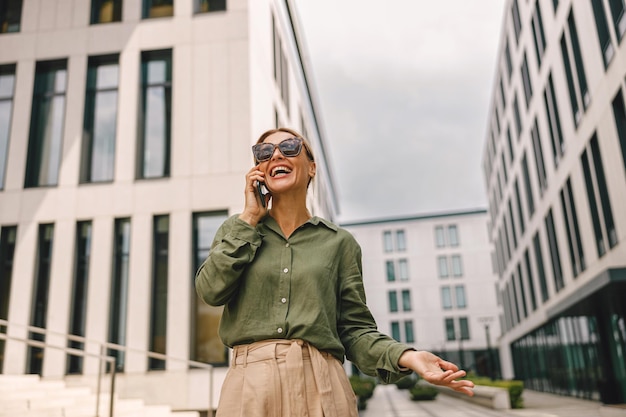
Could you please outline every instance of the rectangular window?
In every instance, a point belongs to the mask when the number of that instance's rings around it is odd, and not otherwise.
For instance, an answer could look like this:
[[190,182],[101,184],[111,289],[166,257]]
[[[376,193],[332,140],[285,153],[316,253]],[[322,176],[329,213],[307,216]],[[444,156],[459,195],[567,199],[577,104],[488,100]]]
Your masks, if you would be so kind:
[[621,148],[622,159],[624,164],[624,168],[626,172],[626,108],[621,90],[619,90],[612,102],[613,111],[615,122],[616,129],[620,144]]
[[511,8],[511,12],[512,16],[514,32],[516,41],[516,43],[519,43],[520,34],[522,29],[520,16],[518,4],[517,0],[513,0]]
[[513,322],[514,325],[517,325],[520,321],[520,303],[518,302],[517,291],[515,283],[515,275],[512,273],[510,281],[507,285],[509,301],[509,305],[511,306]]
[[435,233],[436,247],[445,247],[445,241],[444,230],[443,226],[436,226],[435,229]]
[[503,79],[504,78],[500,77],[499,85],[499,89],[500,95],[501,104],[503,111],[506,109],[506,101],[504,85]]
[[519,288],[521,298],[521,302],[522,310],[524,318],[526,318],[528,315],[526,296],[525,288],[524,288],[522,272],[521,263],[517,263],[517,279],[516,284]]
[[91,0],[91,15],[90,24],[118,22],[122,21],[122,0]]
[[282,99],[286,109],[289,110],[289,70],[285,51],[284,50],[282,38],[278,30],[274,17],[272,17],[273,35],[274,69],[274,77],[276,82]]
[[[38,230],[37,252],[35,264],[35,276],[32,294],[30,325],[36,327],[45,329],[47,325],[47,312],[48,306],[50,277],[52,258],[52,252],[54,228],[54,224],[40,224]],[[29,347],[27,357],[27,373],[41,375],[43,367],[44,351],[41,347]],[[29,339],[38,341],[45,342],[45,336],[39,333],[29,332]]]
[[402,294],[403,310],[405,312],[409,312],[412,310],[411,303],[410,290],[402,290]]
[[193,213],[193,270],[190,276],[192,302],[191,331],[191,360],[214,364],[225,364],[228,360],[228,349],[223,346],[218,334],[219,325],[223,312],[223,306],[210,306],[203,302],[195,292],[195,273],[206,259],[208,257],[213,240],[218,229],[228,216],[227,212],[221,211],[217,212]]
[[509,162],[512,163],[514,159],[515,156],[513,142],[510,127],[511,126],[507,126],[507,141],[509,153]]
[[508,35],[506,39],[505,52],[505,61],[507,72],[508,81],[510,82],[512,77],[512,62],[509,42]]
[[399,277],[401,281],[408,281],[409,279],[408,263],[407,259],[401,259],[398,261]]
[[564,286],[564,282],[562,272],[559,248],[553,218],[552,209],[549,210],[544,220],[547,233],[550,252],[552,269],[555,285],[556,292],[560,291]]
[[538,0],[535,3],[535,10],[533,14],[531,22],[534,40],[537,58],[538,66],[541,67],[542,58],[546,47],[546,43],[543,25],[540,5]]
[[168,177],[170,173],[171,118],[172,102],[172,50],[162,50],[160,51],[144,51],[141,55],[142,62],[141,67],[142,109],[141,130],[138,157],[138,170],[137,177],[143,179]]
[[560,160],[563,156],[565,151],[565,145],[561,127],[559,112],[551,73],[548,74],[548,79],[546,87],[544,91],[544,102],[546,109],[546,113],[551,140],[552,150],[555,167],[558,167]]
[[438,264],[439,276],[440,278],[444,278],[448,277],[448,266],[447,257],[445,256],[439,256],[438,259]]
[[513,245],[514,249],[517,249],[517,243],[518,241],[516,227],[515,222],[515,218],[513,214],[512,202],[510,199],[508,202],[508,218],[510,219],[511,229],[511,236],[513,241]]
[[387,252],[392,252],[393,250],[393,244],[392,235],[391,231],[384,231],[383,234],[383,239],[384,251]]
[[403,230],[397,230],[396,233],[396,237],[397,251],[405,251],[406,249],[406,242],[405,231]]
[[393,282],[396,280],[395,273],[395,268],[394,261],[390,260],[386,261],[387,281],[389,282]]
[[564,67],[567,82],[570,101],[575,126],[578,126],[581,120],[582,116],[576,95],[576,91],[573,77],[573,73],[571,67],[569,53],[565,37],[565,34],[563,34],[560,40],[561,51]]
[[[160,215],[153,218],[153,239],[152,272],[151,304],[149,350],[161,354],[166,354],[167,320],[168,282],[169,258],[169,215]],[[165,361],[153,358],[149,358],[148,370],[165,370]]]
[[393,290],[388,292],[388,294],[389,312],[398,312],[398,308],[397,291]]
[[572,47],[572,51],[576,68],[580,94],[585,111],[590,103],[590,98],[586,78],[581,51],[576,28],[573,10],[571,10],[568,19],[568,26],[570,35],[570,39]]
[[[221,11],[226,11],[226,0],[194,0],[194,9],[195,13],[203,13]],[[306,135],[303,137],[307,137]]]
[[523,57],[521,69],[522,78],[523,82],[523,87],[525,99],[527,109],[532,98],[533,91],[529,71],[526,52],[524,52]]
[[[70,320],[68,334],[85,337],[87,313],[88,290],[89,276],[89,266],[92,238],[92,225],[91,221],[79,221],[76,226],[75,252],[74,269],[74,277],[70,302]],[[83,370],[83,357],[69,354],[67,356],[67,374],[80,374]],[[84,343],[70,340],[67,347],[84,350]]]
[[544,303],[548,300],[549,296],[543,258],[540,240],[538,231],[533,238],[533,245],[536,264],[542,299]]
[[505,213],[503,217],[502,223],[503,225],[504,237],[506,245],[506,261],[508,264],[508,262],[511,258],[513,249],[512,248],[509,231],[509,226],[508,215]]
[[463,275],[463,271],[461,257],[460,255],[453,255],[451,256],[452,264],[452,270],[453,274],[455,277],[459,277]]
[[445,310],[451,309],[452,307],[451,289],[447,286],[443,287],[441,287],[441,292],[442,308]]
[[456,335],[454,323],[454,319],[452,318],[445,318],[446,339],[448,341],[452,341],[456,340]]
[[513,105],[514,115],[514,119],[516,131],[516,135],[519,142],[522,129],[522,125],[520,113],[519,109],[519,105],[518,100],[517,93],[516,91],[514,98]]
[[617,243],[617,235],[610,202],[610,198],[605,177],[602,159],[600,152],[599,143],[597,136],[595,132],[590,141],[590,147],[593,160],[594,172],[598,190],[598,195],[602,209],[602,213],[604,218],[604,228],[609,244],[609,248],[613,248]]
[[455,294],[456,304],[457,308],[466,308],[467,304],[464,285],[457,285],[455,288]]
[[625,6],[624,0],[609,0],[609,3],[618,42],[620,41],[626,32],[626,19]]
[[448,228],[448,233],[450,246],[453,247],[459,246],[459,235],[457,225],[449,225]]
[[142,18],[146,19],[151,18],[168,17],[174,15],[174,0],[143,0],[142,11]]
[[109,56],[89,57],[88,66],[84,121],[81,172],[81,182],[87,183],[112,181],[114,176],[114,168],[119,74],[118,56]]
[[470,336],[469,325],[467,317],[460,317],[459,319],[460,339],[463,340],[469,340]]
[[603,55],[604,65],[606,69],[616,53],[611,40],[608,26],[607,19],[602,0],[591,0],[600,46]]
[[548,186],[547,177],[547,173],[545,167],[544,159],[543,155],[541,139],[539,132],[539,130],[537,118],[535,118],[533,126],[531,133],[533,146],[534,156],[535,161],[537,170],[537,178],[539,185],[540,193],[541,197]]
[[527,275],[526,275],[529,291],[532,310],[535,311],[537,308],[537,304],[534,285],[534,280],[530,261],[529,250],[527,249],[524,254],[525,270],[526,268]]
[[62,151],[63,131],[65,112],[65,99],[67,83],[67,60],[38,62],[35,71],[35,81],[32,104],[28,152],[25,183],[25,187],[56,186],[57,184]]
[[12,65],[0,65],[0,190],[4,189],[6,170],[6,166],[8,157],[10,130],[12,115],[14,91],[15,87],[15,71],[16,67],[13,63]]
[[395,321],[391,322],[391,337],[397,341],[401,341],[400,331],[400,327],[399,322]]
[[[131,223],[129,218],[115,218],[114,231],[112,278],[111,282],[110,297],[108,337],[108,342],[124,346],[126,345],[126,335],[128,311],[128,301],[129,281],[130,243]],[[116,369],[120,372],[124,372],[125,362],[125,352],[117,350],[110,349],[107,354],[116,358]]]
[[522,205],[520,192],[518,180],[516,179],[514,183],[515,197],[518,217],[520,229],[520,236],[523,236],[525,232],[525,220]]
[[413,321],[411,320],[407,320],[404,322],[405,328],[405,342],[408,343],[413,343],[415,342]]
[[[8,320],[8,312],[10,301],[11,288],[17,230],[17,226],[3,226],[0,231],[0,319],[4,320]],[[5,347],[5,341],[0,339],[0,375],[3,371]],[[0,333],[6,333],[6,326],[0,325]]]
[[526,155],[525,152],[522,159],[522,169],[524,182],[524,186],[526,197],[527,206],[529,215],[529,218],[532,218],[535,210],[533,193],[529,173]]
[[564,223],[567,234],[568,247],[573,275],[575,277],[586,268],[582,244],[573,193],[569,176],[565,185],[561,191],[560,196],[562,211],[564,215]]
[[5,0],[0,3],[0,33],[10,33],[19,32],[21,26],[22,0]]

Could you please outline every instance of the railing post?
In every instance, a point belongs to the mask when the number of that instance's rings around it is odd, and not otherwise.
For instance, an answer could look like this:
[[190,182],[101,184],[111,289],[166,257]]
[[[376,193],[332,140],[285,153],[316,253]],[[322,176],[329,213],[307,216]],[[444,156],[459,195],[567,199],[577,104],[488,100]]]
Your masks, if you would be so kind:
[[102,372],[102,368],[104,352],[104,347],[101,343],[100,346],[100,356],[98,366],[97,386],[96,393],[96,414],[95,412],[96,417],[100,417],[99,407],[100,401],[101,380]]
[[115,358],[111,363],[112,370],[111,373],[111,384],[110,391],[109,412],[109,417],[113,417],[114,401],[115,384],[116,372],[116,368],[117,358]]

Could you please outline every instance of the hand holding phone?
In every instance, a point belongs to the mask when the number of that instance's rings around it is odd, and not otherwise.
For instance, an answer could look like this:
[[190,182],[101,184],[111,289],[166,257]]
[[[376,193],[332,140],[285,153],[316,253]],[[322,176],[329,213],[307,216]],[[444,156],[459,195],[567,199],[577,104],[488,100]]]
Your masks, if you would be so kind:
[[267,207],[266,198],[267,195],[270,194],[269,191],[263,182],[259,181],[258,180],[256,184],[257,188],[257,193],[261,203],[262,207],[265,208]]

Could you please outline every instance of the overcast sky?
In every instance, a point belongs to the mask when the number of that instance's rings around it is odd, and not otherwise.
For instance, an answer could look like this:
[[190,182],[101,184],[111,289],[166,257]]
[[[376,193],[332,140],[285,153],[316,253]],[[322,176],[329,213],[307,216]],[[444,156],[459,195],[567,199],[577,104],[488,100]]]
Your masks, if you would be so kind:
[[504,0],[297,0],[297,7],[312,65],[312,70],[339,198],[341,222],[487,207],[481,161],[495,70]]

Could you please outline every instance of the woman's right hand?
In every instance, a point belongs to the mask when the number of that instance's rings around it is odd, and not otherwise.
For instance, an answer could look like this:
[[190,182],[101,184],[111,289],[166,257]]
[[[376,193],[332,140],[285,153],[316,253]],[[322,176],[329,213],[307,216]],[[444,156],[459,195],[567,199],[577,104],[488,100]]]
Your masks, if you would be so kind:
[[246,175],[246,182],[244,194],[245,196],[245,204],[243,212],[240,214],[239,218],[252,226],[256,226],[261,219],[268,213],[268,204],[271,197],[270,194],[266,196],[265,207],[261,206],[260,197],[257,191],[257,181],[264,182],[264,174],[257,166],[252,167]]

